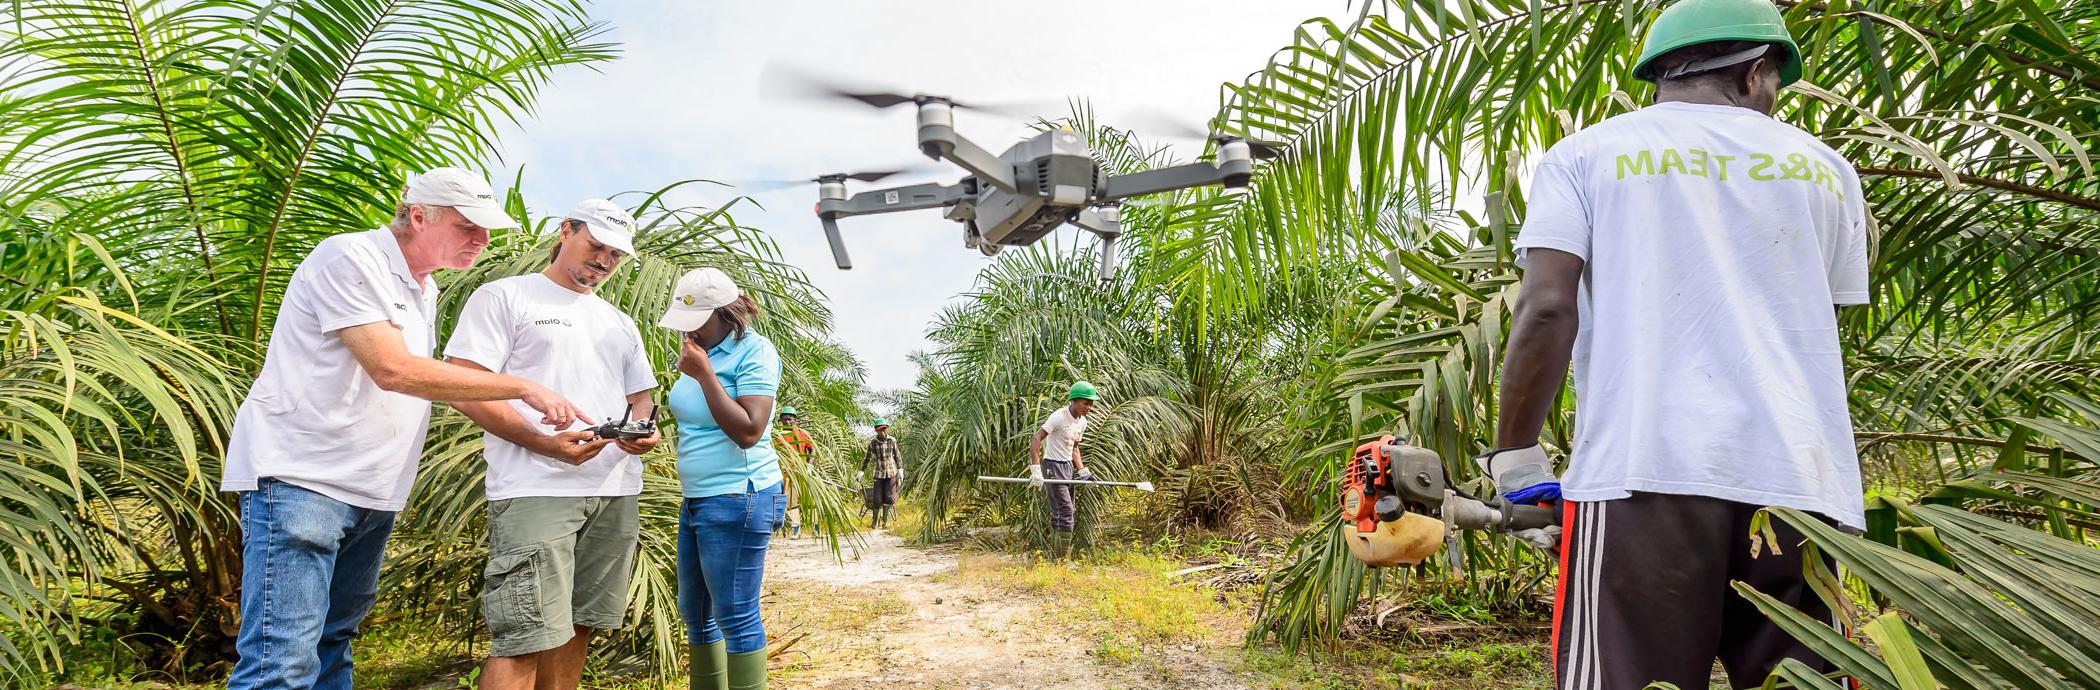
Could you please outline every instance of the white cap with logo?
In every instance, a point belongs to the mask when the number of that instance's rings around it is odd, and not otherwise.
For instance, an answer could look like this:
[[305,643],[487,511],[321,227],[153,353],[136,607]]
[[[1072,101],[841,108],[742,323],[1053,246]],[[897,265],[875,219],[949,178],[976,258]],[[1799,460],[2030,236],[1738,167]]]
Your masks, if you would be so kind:
[[507,215],[489,185],[482,177],[464,169],[453,167],[441,167],[412,178],[402,199],[403,203],[420,205],[453,207],[474,224],[490,230],[515,228],[520,225]]
[[675,287],[669,307],[659,322],[660,327],[683,332],[696,331],[710,319],[714,310],[734,302],[739,297],[739,289],[727,274],[716,268],[706,267],[692,270],[681,276]]
[[565,217],[583,222],[593,238],[603,244],[618,250],[631,257],[635,254],[632,242],[632,234],[635,221],[630,214],[608,200],[600,199],[587,199],[572,209]]

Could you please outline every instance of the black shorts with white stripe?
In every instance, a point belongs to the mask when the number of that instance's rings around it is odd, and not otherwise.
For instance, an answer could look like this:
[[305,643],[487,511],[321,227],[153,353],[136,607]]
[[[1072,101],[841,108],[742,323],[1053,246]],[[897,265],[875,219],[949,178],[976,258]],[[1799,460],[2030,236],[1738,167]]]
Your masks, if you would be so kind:
[[1556,686],[1564,690],[1638,690],[1653,682],[1670,682],[1685,690],[1709,687],[1714,660],[1721,660],[1730,688],[1757,687],[1783,658],[1797,658],[1820,670],[1830,667],[1778,628],[1729,586],[1738,579],[1818,620],[1831,620],[1830,611],[1803,577],[1802,535],[1776,518],[1770,521],[1778,548],[1767,545],[1753,558],[1749,530],[1758,506],[1709,497],[1636,492],[1627,499],[1564,503],[1560,580],[1555,604],[1553,638]]

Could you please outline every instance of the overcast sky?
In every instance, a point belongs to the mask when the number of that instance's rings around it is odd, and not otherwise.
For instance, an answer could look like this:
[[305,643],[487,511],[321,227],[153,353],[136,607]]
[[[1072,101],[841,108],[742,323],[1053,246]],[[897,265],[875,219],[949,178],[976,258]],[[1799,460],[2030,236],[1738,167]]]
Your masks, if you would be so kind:
[[[917,153],[911,109],[888,112],[788,103],[761,95],[761,76],[770,64],[967,99],[1058,102],[1084,97],[1111,125],[1120,113],[1157,109],[1199,125],[1217,110],[1221,82],[1236,81],[1262,67],[1305,18],[1346,14],[1341,1],[1083,0],[1054,3],[965,0],[874,2],[702,2],[686,0],[604,0],[592,7],[624,53],[598,70],[563,69],[541,96],[537,114],[504,134],[493,181],[505,185],[518,165],[526,168],[524,192],[535,216],[561,213],[582,198],[658,188],[682,179],[807,178],[823,172],[876,169],[929,162]],[[813,213],[815,185],[753,194],[765,207],[735,214],[739,222],[768,232],[827,296],[836,315],[835,334],[867,364],[871,388],[909,388],[917,372],[906,356],[930,346],[922,337],[934,312],[970,288],[976,273],[990,260],[961,246],[962,227],[929,210],[841,221],[855,269],[835,269]],[[957,129],[996,154],[1026,134],[1026,123],[961,113]],[[718,204],[743,192],[690,188],[682,202]],[[959,170],[884,182],[954,181]]]

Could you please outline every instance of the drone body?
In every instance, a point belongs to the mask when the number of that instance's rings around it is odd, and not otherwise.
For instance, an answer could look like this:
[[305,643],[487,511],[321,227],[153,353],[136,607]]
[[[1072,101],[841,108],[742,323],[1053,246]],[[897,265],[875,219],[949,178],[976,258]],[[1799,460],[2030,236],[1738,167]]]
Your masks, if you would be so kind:
[[918,107],[918,142],[921,152],[933,159],[950,161],[970,174],[954,184],[927,183],[847,194],[845,183],[851,176],[840,174],[819,177],[819,202],[815,207],[839,269],[852,268],[836,222],[839,218],[900,211],[945,208],[944,217],[965,225],[964,245],[991,257],[1004,247],[1028,245],[1068,222],[1101,237],[1101,278],[1106,281],[1114,271],[1116,239],[1121,235],[1120,206],[1124,199],[1208,185],[1244,186],[1252,175],[1254,154],[1245,140],[1221,135],[1216,159],[1117,176],[1101,169],[1083,135],[1064,128],[1045,131],[995,156],[954,131],[952,100],[924,95],[894,102],[912,102]]

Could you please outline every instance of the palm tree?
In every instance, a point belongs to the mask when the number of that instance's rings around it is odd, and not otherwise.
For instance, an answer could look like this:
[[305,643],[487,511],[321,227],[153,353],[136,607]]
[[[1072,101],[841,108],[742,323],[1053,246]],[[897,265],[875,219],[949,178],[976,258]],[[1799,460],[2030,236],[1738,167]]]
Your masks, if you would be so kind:
[[[539,89],[561,66],[598,64],[616,55],[579,3],[561,0],[480,3],[416,0],[268,3],[239,0],[21,0],[0,29],[0,306],[9,322],[0,347],[0,608],[11,623],[0,633],[0,672],[19,678],[62,673],[82,630],[114,630],[153,671],[174,677],[210,677],[230,659],[240,574],[238,515],[216,488],[224,436],[256,367],[290,269],[323,237],[384,223],[409,172],[491,158],[495,126],[530,113]],[[605,295],[642,322],[654,317],[678,272],[698,265],[720,265],[757,295],[768,316],[757,326],[775,338],[789,364],[781,398],[838,420],[858,415],[859,364],[831,338],[824,300],[757,230],[736,224],[730,208],[666,208],[662,191],[633,198],[648,258],[609,285]],[[478,576],[478,431],[446,412],[430,437],[422,486],[405,514],[383,614],[473,626],[471,589]],[[647,544],[634,605],[639,627],[611,652],[665,670],[675,638],[667,570],[668,476],[652,470]],[[523,230],[499,234],[480,269],[439,276],[449,310],[484,280],[531,269],[546,239]],[[844,525],[835,488],[811,476],[804,503],[824,520]],[[652,354],[668,363],[670,336],[652,332]],[[411,596],[435,591],[452,605],[431,610]],[[526,217],[517,180],[509,198],[514,217]]]
[[[1856,163],[1877,221],[1872,304],[1842,317],[1853,406],[1871,486],[1871,537],[2023,603],[2026,591],[1979,575],[1988,572],[1975,549],[1939,547],[1927,536],[1961,519],[1920,503],[1960,506],[2042,531],[2088,553],[2085,530],[2099,498],[2086,402],[2092,398],[2100,195],[2091,167],[2100,108],[2093,108],[2097,8],[2092,2],[1855,4],[1779,3],[1807,54],[1809,78],[1788,91],[1777,116],[1823,138]],[[1215,315],[1237,314],[1265,294],[1247,287],[1303,266],[1356,257],[1382,294],[1357,306],[1367,337],[1342,357],[1346,369],[1324,382],[1336,444],[1300,460],[1326,486],[1340,449],[1383,426],[1399,424],[1421,443],[1454,459],[1485,449],[1494,415],[1493,374],[1509,308],[1519,288],[1509,240],[1522,225],[1523,169],[1557,138],[1637,105],[1647,88],[1627,75],[1642,28],[1657,3],[1578,0],[1562,3],[1477,2],[1367,3],[1356,19],[1306,21],[1293,44],[1242,83],[1227,86],[1218,125],[1290,145],[1290,154],[1257,177],[1255,189],[1223,212],[1227,220],[1192,230],[1187,261],[1220,266],[1177,283],[1181,294],[1211,294]],[[1365,589],[1382,581],[1339,555],[1330,520],[1300,538],[1298,562],[1272,578],[1258,637],[1294,644],[1332,637]],[[1939,681],[2015,675],[1993,666],[1995,676],[1965,674],[1978,649],[1954,644],[1962,617],[1934,617],[1899,597],[1903,584],[1876,576],[1901,569],[1891,554],[1826,548],[1872,593],[1872,602],[1895,603],[1929,634],[1920,638]],[[1480,573],[1545,568],[1496,540],[1469,539],[1467,564]],[[1448,191],[1473,210],[1442,221],[1392,221],[1404,198]],[[2022,669],[2048,668],[2063,680],[2087,678],[2075,657],[2024,658]],[[1569,424],[1564,409],[1549,424],[1549,443],[1567,448]],[[1994,637],[1998,649],[2054,649]],[[1955,655],[1940,655],[1922,639],[1946,640]],[[1471,477],[1465,463],[1450,463],[1455,477]]]

